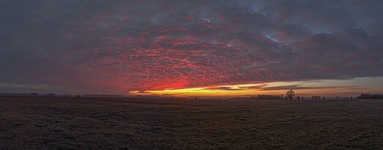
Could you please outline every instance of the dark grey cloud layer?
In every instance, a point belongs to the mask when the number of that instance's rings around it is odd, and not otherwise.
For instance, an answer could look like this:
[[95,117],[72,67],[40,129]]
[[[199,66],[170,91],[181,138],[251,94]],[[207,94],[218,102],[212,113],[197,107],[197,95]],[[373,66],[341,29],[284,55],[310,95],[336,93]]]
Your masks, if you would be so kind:
[[353,89],[364,90],[366,89],[355,86],[306,86],[298,84],[291,84],[293,85],[274,86],[264,85],[260,86],[242,87],[238,88],[234,88],[226,86],[222,86],[213,88],[204,88],[207,90],[220,90],[229,91],[255,89],[262,91],[270,91],[281,90],[286,91],[291,89],[298,90],[314,90],[333,89]]
[[[44,85],[44,88],[53,86],[52,91],[59,92],[126,92],[132,90],[142,90],[176,88],[230,84],[321,79],[342,79],[383,75],[383,9],[383,1],[373,0],[260,0],[189,0],[185,1],[165,0],[116,0],[112,1],[96,0],[34,0],[1,0],[0,5],[0,84],[5,85],[22,85],[33,89],[32,85]],[[5,91],[15,87],[0,86]]]

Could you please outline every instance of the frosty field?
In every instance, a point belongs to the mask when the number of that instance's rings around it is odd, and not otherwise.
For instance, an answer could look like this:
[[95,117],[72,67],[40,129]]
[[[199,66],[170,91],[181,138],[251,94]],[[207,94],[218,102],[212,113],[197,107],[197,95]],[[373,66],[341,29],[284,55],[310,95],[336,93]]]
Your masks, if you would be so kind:
[[303,101],[269,100],[203,100],[145,99],[91,98],[30,97],[0,97],[0,149],[379,149],[383,147],[383,100],[307,100]]

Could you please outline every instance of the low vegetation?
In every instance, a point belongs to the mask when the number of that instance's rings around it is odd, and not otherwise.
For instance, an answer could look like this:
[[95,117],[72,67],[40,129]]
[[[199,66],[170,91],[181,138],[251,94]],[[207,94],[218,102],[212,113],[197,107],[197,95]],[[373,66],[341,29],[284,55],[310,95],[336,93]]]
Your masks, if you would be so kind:
[[165,99],[161,100],[143,99],[93,98],[28,97],[0,97],[0,149],[278,149],[282,148],[293,149],[378,149],[383,147],[383,100],[318,100],[314,101],[308,100],[295,101],[277,100],[268,101],[264,100],[185,100]]

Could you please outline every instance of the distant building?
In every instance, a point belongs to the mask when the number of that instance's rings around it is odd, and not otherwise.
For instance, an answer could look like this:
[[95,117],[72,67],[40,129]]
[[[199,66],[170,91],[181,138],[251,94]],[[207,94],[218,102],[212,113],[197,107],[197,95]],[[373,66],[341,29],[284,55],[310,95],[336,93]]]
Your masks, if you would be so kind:
[[283,97],[278,95],[260,95],[256,96],[251,96],[250,99],[263,100],[276,100],[283,99]]
[[314,100],[319,100],[323,98],[320,96],[312,96],[311,99]]
[[83,95],[82,97],[86,97],[97,98],[124,98],[127,96],[123,95],[115,95],[101,94],[85,94],[87,95]]

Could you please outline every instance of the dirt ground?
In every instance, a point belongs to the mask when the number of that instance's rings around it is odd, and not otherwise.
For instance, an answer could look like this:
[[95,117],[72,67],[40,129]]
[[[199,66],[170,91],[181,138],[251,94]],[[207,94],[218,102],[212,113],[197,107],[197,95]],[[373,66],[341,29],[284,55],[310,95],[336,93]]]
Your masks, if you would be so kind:
[[381,149],[383,145],[383,100],[305,100],[297,101],[275,100],[180,100],[164,99],[160,100],[140,99],[82,98],[36,97],[0,97],[0,149]]

